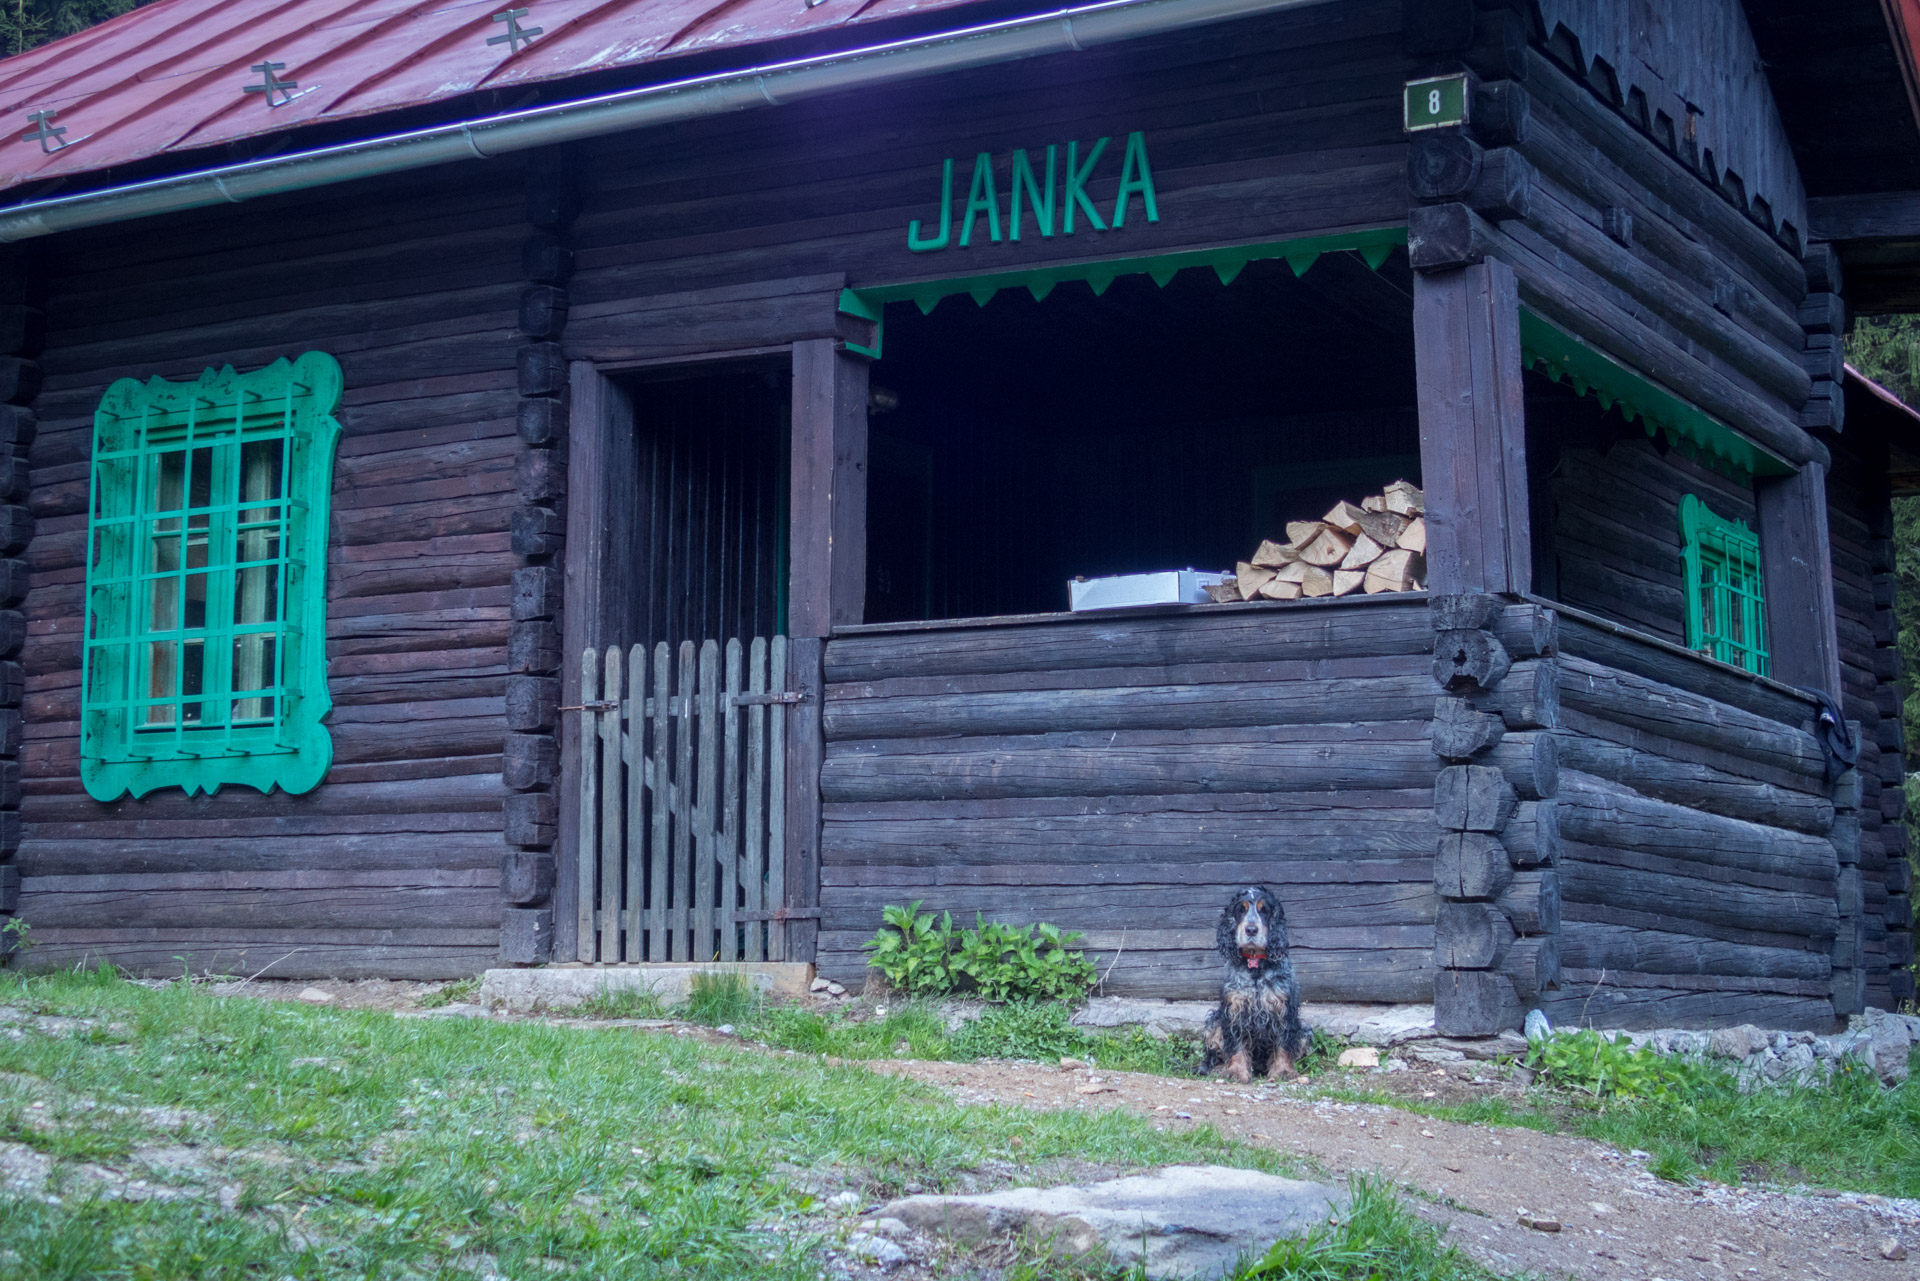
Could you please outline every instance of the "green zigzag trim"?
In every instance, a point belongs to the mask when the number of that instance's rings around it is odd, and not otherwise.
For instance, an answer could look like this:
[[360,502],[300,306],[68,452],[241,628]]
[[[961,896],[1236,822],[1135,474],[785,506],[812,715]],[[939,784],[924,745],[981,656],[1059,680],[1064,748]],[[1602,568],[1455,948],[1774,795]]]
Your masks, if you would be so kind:
[[1594,395],[1603,408],[1617,408],[1629,422],[1638,420],[1649,437],[1663,433],[1669,442],[1704,465],[1743,484],[1757,476],[1794,474],[1796,468],[1739,434],[1736,430],[1689,404],[1522,307],[1520,320],[1523,360],[1556,381],[1568,381],[1579,395]]
[[1325,253],[1357,252],[1376,271],[1396,247],[1407,244],[1406,227],[1392,226],[1324,236],[1123,259],[1104,260],[843,290],[839,305],[840,312],[876,323],[875,341],[870,348],[849,342],[847,349],[877,360],[883,351],[884,306],[889,302],[912,301],[926,314],[947,297],[964,294],[983,306],[1003,289],[1026,288],[1036,300],[1043,300],[1058,284],[1085,280],[1099,296],[1120,276],[1146,274],[1163,288],[1182,270],[1211,267],[1223,285],[1231,283],[1250,261],[1284,259],[1300,277]]

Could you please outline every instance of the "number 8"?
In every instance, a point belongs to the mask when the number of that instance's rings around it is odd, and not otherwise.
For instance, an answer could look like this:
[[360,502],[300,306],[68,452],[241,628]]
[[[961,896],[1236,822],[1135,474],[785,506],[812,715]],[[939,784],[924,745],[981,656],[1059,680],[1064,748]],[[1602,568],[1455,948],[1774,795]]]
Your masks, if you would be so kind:
[[1437,88],[1430,91],[1428,102],[1428,113],[1437,117],[1441,110],[1441,93]]

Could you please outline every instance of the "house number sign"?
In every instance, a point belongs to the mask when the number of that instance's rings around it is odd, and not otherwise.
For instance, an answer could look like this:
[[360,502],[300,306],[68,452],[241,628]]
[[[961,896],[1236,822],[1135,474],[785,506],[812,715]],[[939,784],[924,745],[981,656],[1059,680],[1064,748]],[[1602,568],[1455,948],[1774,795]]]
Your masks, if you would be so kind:
[[[1159,222],[1157,195],[1143,132],[1129,133],[1120,155],[1120,184],[1112,209],[1105,216],[1089,196],[1088,187],[1109,154],[1112,138],[1103,136],[1084,148],[1078,140],[1065,143],[1064,164],[1060,145],[1047,145],[1040,170],[1026,149],[1014,150],[1006,160],[1007,196],[1003,206],[993,154],[978,152],[959,220],[958,246],[967,248],[982,233],[989,242],[1019,241],[1030,226],[1043,237],[1075,234],[1082,223],[1099,233],[1123,227],[1136,196],[1147,222]],[[910,221],[907,247],[917,254],[945,249],[953,243],[956,201],[954,159],[948,157],[942,165],[937,231],[925,231],[921,220]]]

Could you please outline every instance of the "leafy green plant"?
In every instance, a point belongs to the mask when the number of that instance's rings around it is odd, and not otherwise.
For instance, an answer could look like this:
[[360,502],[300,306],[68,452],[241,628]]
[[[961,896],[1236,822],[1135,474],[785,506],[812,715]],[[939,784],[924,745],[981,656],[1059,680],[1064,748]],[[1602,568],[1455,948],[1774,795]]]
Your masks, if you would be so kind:
[[883,927],[862,949],[870,952],[868,966],[878,969],[891,987],[909,994],[941,994],[952,990],[952,956],[956,943],[950,912],[937,919],[930,913],[919,913],[920,900],[905,907],[888,906],[883,909]]
[[1616,1095],[1636,1099],[1667,1099],[1683,1092],[1693,1081],[1684,1066],[1646,1047],[1634,1048],[1624,1035],[1609,1037],[1588,1028],[1575,1032],[1560,1032],[1537,1038],[1531,1043],[1525,1063],[1553,1084],[1585,1092],[1596,1099]]
[[0,962],[4,962],[6,958],[14,954],[26,952],[32,948],[31,926],[24,918],[17,916],[8,916],[0,920]]
[[1026,927],[976,919],[976,927],[955,932],[950,913],[920,913],[918,901],[905,907],[889,906],[883,910],[883,928],[863,947],[870,952],[869,965],[880,970],[891,986],[910,994],[940,994],[971,989],[987,1000],[1065,1000],[1085,994],[1099,977],[1093,964],[1071,946],[1081,937],[1045,923]]

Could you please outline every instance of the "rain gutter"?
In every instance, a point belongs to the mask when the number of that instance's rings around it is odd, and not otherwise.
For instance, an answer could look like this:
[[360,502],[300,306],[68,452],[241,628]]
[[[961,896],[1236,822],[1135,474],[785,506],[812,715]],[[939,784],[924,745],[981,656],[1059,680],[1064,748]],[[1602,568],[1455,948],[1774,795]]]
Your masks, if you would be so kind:
[[12,241],[534,148],[1035,57],[1088,50],[1104,45],[1318,4],[1326,0],[1108,0],[1050,12],[808,58],[779,62],[178,175],[0,208],[0,242]]

